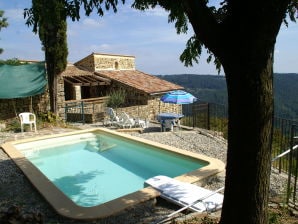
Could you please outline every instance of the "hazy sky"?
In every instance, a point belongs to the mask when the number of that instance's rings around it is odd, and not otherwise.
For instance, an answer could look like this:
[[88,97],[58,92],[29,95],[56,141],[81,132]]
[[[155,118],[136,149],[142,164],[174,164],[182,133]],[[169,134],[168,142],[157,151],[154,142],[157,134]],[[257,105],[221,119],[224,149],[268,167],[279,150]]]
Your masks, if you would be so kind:
[[[68,30],[67,34],[69,54],[68,61],[73,63],[94,52],[99,53],[105,53],[131,55],[136,56],[136,68],[141,71],[151,74],[217,74],[214,65],[206,63],[206,53],[203,54],[199,64],[192,67],[186,67],[180,62],[179,57],[185,47],[186,42],[193,32],[191,26],[188,35],[177,35],[173,23],[169,24],[166,12],[161,9],[158,9],[142,12],[130,8],[130,4],[120,5],[117,13],[109,12],[103,17],[100,17],[94,13],[89,17],[84,17],[83,13],[79,22],[68,21]],[[5,51],[0,55],[0,59],[9,59],[14,58],[30,60],[44,60],[44,54],[38,36],[32,32],[32,28],[25,25],[25,21],[23,17],[23,9],[31,6],[31,0],[0,0],[0,9],[5,11],[4,17],[8,19],[9,26],[0,30],[0,46]],[[274,71],[280,73],[298,73],[298,24],[290,23],[288,29],[283,25],[278,36],[275,53]]]

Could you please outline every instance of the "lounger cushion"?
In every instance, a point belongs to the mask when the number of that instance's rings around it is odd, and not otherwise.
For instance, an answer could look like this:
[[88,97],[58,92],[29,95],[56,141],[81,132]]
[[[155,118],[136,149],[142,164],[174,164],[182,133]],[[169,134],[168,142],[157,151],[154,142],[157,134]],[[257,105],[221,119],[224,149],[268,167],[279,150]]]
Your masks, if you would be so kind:
[[165,176],[156,176],[146,180],[146,183],[161,192],[161,197],[171,201],[182,206],[186,206],[191,204],[198,200],[207,196],[211,195],[211,196],[202,200],[202,202],[199,202],[189,208],[193,210],[200,212],[209,211],[213,211],[221,208],[223,200],[223,195],[219,193],[214,193],[214,192],[198,186],[188,183],[182,182],[172,178]]

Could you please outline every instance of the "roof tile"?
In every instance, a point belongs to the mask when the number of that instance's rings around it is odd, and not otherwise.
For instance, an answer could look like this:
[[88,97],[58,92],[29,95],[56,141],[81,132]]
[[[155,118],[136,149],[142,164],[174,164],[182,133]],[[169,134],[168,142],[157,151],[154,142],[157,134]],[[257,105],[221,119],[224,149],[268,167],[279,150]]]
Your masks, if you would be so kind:
[[103,77],[111,79],[130,86],[146,93],[151,94],[161,93],[171,91],[173,90],[184,89],[184,87],[175,84],[159,78],[155,76],[147,74],[143,72],[136,70],[100,70],[95,72],[95,74],[96,74]]

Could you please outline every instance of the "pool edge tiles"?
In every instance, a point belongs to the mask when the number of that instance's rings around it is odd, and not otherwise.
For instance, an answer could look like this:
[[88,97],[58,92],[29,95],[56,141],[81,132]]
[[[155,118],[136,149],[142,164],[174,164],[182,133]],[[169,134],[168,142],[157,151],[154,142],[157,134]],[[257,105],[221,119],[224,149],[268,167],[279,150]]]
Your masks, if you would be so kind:
[[82,207],[77,205],[62,192],[52,183],[30,162],[24,157],[22,153],[17,150],[13,145],[17,144],[40,140],[91,132],[104,132],[119,136],[147,144],[155,146],[161,149],[170,151],[207,162],[207,165],[197,170],[181,175],[175,178],[182,181],[192,183],[201,180],[224,170],[224,163],[216,159],[172,147],[133,136],[103,128],[92,129],[69,132],[61,134],[37,137],[29,139],[24,139],[5,143],[1,146],[4,150],[13,160],[35,187],[55,210],[61,215],[70,218],[74,219],[89,220],[102,218],[114,215],[128,208],[159,196],[159,193],[150,187],[147,187],[135,192],[110,201],[100,205],[91,207]]

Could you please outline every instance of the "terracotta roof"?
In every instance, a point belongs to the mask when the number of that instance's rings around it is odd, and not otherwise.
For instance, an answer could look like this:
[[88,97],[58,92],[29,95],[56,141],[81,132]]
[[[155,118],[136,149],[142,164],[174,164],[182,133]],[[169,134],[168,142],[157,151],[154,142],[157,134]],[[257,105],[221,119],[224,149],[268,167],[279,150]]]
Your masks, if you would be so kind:
[[67,82],[73,85],[86,86],[108,85],[109,85],[111,80],[106,78],[100,77],[99,76],[94,74],[94,72],[91,72],[77,66],[71,65],[73,64],[68,64],[65,70],[61,74],[66,82]]
[[66,68],[61,74],[63,77],[68,76],[79,76],[90,75],[94,75],[94,72],[91,72],[85,69],[78,66],[76,66],[72,64],[68,64]]
[[119,71],[112,70],[114,71],[106,70],[99,70],[101,71],[96,71],[95,74],[96,74],[103,77],[111,79],[132,87],[149,94],[155,94],[162,93],[174,90],[183,89],[185,88],[183,87],[175,84],[161,79],[155,76],[144,73],[137,70],[117,70]]

